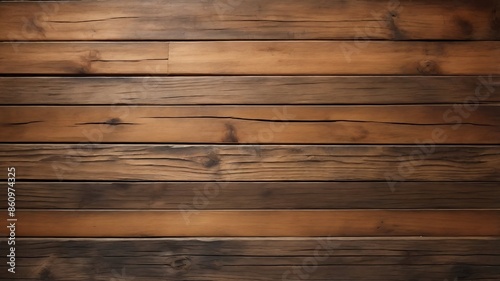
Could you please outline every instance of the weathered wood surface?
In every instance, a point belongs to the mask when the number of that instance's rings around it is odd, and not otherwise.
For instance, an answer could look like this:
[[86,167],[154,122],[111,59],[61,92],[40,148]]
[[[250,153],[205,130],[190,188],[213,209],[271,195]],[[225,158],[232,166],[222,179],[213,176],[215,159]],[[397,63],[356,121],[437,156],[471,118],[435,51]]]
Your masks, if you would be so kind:
[[[500,236],[500,210],[352,210],[271,210],[211,211],[207,210],[143,211],[132,210],[114,211],[65,211],[61,210],[49,211],[18,211],[16,217],[19,222],[15,233],[20,237],[187,237],[280,237],[284,236],[299,237],[342,236]],[[7,235],[7,229],[1,231],[2,235]]]
[[[500,208],[500,183],[496,182],[400,182],[392,188],[385,182],[164,182],[136,182],[132,183],[126,182],[18,182],[16,186],[17,199],[16,204],[19,209],[137,209],[168,210],[191,209],[195,210],[246,209],[405,209],[496,209]],[[7,208],[7,198],[0,200],[2,208]],[[5,198],[4,193],[0,198]]]
[[[101,281],[118,280],[143,280],[147,281],[166,280],[203,280],[218,281],[239,280],[250,281],[301,280],[301,277],[312,281],[343,280],[397,281],[406,280],[452,280],[495,281],[500,273],[500,257],[498,251],[500,244],[498,238],[315,238],[292,239],[288,238],[266,239],[261,238],[251,239],[92,239],[21,239],[19,241],[17,273],[9,275],[8,280],[66,280],[70,281],[91,280]],[[6,270],[6,264],[0,264],[0,270]],[[6,280],[1,274],[0,280]]]
[[[500,107],[471,105],[454,107],[445,106],[269,106],[151,107],[124,106],[120,107],[34,107],[18,106],[0,107],[0,142],[82,142],[89,141],[89,136],[98,134],[102,136],[92,142],[153,143],[242,143],[327,144],[405,144],[434,139],[433,143],[456,144],[480,143],[489,144],[500,144]],[[435,134],[443,137],[436,138]]]
[[202,76],[162,77],[155,76],[131,77],[0,77],[0,104],[77,105],[125,104],[129,105],[230,104],[362,104],[424,104],[463,103],[470,100],[483,104],[500,102],[500,97],[497,93],[500,89],[500,77],[487,75],[477,77],[461,76],[401,76],[395,77],[379,76]]
[[3,167],[14,166],[23,180],[84,180],[183,181],[387,181],[500,181],[500,146],[437,146],[432,144],[424,145],[373,146],[295,145],[279,146],[273,145],[125,145],[81,144],[77,145],[63,144],[5,144],[0,146],[0,159]]
[[43,3],[28,1],[13,2],[5,1],[0,2],[0,40],[195,40],[246,40],[271,39],[275,40],[326,39],[355,39],[361,42],[372,39],[397,40],[500,40],[499,10],[500,2],[496,0],[482,0],[478,1],[452,0],[430,1],[431,0],[351,1],[256,0],[251,1],[233,0],[208,1],[204,0],[136,0],[126,2],[125,6],[122,1],[54,1]]
[[227,75],[493,75],[500,74],[500,41],[456,42],[371,42],[370,47],[356,53],[347,47],[349,41],[217,41],[201,41],[199,42],[155,42],[85,43],[65,42],[55,43],[25,42],[15,45],[5,42],[0,44],[0,74],[131,74],[214,75],[222,74]]

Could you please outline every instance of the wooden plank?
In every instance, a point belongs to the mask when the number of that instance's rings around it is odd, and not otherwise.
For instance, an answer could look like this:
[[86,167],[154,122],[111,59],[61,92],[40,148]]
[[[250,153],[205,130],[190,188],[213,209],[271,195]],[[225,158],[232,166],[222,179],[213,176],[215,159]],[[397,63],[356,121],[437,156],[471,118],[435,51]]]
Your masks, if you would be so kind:
[[372,42],[369,49],[354,53],[346,49],[347,41],[281,41],[275,42],[263,41],[241,42],[227,41],[207,42],[179,42],[165,43],[153,42],[131,43],[23,43],[14,48],[8,43],[0,43],[0,74],[164,74],[188,75],[192,74],[263,75],[490,75],[500,74],[500,41],[478,42]]
[[[237,237],[241,236],[250,237],[256,236],[261,237],[289,236],[296,237],[338,236],[500,236],[500,210],[343,210],[337,211],[305,210],[211,211],[139,211],[135,210],[119,211],[31,211],[17,210],[16,217],[20,223],[15,232],[18,237],[183,237]],[[6,228],[1,234],[7,234]]]
[[[154,183],[84,182],[17,182],[16,187],[16,207],[20,209],[131,209],[174,210],[261,209],[415,209],[500,209],[500,182],[400,182],[392,189],[384,182],[198,182],[158,182]],[[6,194],[1,194],[0,208],[7,208]]]
[[416,104],[461,103],[477,96],[477,102],[483,104],[500,102],[500,97],[494,93],[500,85],[500,77],[496,76],[473,77],[467,76],[460,77],[448,76],[400,76],[396,77],[378,76],[367,77],[363,76],[214,76],[153,77],[0,77],[0,104],[33,104],[54,105],[77,104],[93,105],[104,104],[133,104],[152,105],[205,104]]
[[243,75],[263,74],[278,75],[335,75],[394,75],[398,74],[409,75],[481,75],[500,74],[500,42],[495,41],[485,42],[387,42],[379,41],[370,43],[370,47],[358,52],[354,51],[347,41],[321,41],[297,42],[289,41],[273,42],[265,41],[257,42],[171,42],[170,47],[169,72],[173,74],[220,74]]
[[369,144],[405,144],[429,138],[437,132],[445,136],[434,143],[456,144],[471,143],[500,144],[500,106],[475,106],[472,112],[469,107],[459,107],[466,115],[451,106],[293,106],[252,106],[168,107],[139,107],[135,106],[115,107],[43,107],[9,106],[0,108],[0,142],[82,142],[89,141],[89,135],[100,134],[100,138],[91,141],[96,142],[147,143],[272,143],[293,144],[310,143],[329,144],[333,143],[344,144],[354,143]]
[[500,181],[500,146],[436,146],[432,144],[399,146],[318,146],[296,145],[279,146],[271,145],[141,145],[106,145],[90,144],[64,144],[8,144],[0,145],[0,159],[4,170],[6,165],[15,167],[19,170],[18,180],[85,180],[180,181],[327,181],[386,181]]
[[[453,280],[494,281],[500,271],[500,257],[497,250],[500,246],[498,238],[342,238],[294,239],[286,238],[226,239],[222,238],[208,239],[174,239],[168,238],[146,239],[31,239],[19,238],[20,245],[17,249],[16,274],[11,274],[10,280],[43,280],[44,275],[56,280],[78,281],[83,280],[97,280],[101,281],[119,278],[123,280],[206,280],[217,281],[240,280],[248,281],[253,280],[271,281],[278,280],[300,280],[299,275],[313,281],[338,279],[345,280],[393,281],[408,280]],[[0,270],[6,270],[6,264],[0,264]]]
[[162,0],[148,1],[127,1],[127,5],[122,5],[122,1],[62,1],[45,3],[21,2],[0,2],[0,40],[157,40],[284,39],[356,39],[360,41],[372,39],[412,40],[430,39],[443,40],[500,40],[498,0],[467,1],[463,0],[443,0],[438,2],[425,0],[410,1],[406,0],[396,1],[343,1],[339,0],[323,1],[278,0],[270,1],[262,0],[246,1]]
[[167,73],[168,55],[168,43],[150,42],[126,43],[30,43],[16,43],[15,48],[9,43],[0,43],[0,73],[21,74],[41,73],[46,74],[128,74],[145,73],[158,74]]

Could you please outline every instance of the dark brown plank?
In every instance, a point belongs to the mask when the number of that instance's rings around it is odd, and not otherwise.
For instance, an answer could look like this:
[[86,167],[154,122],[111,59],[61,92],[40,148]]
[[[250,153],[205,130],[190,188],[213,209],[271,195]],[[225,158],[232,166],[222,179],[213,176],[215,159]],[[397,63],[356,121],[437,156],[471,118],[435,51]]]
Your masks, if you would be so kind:
[[282,77],[278,76],[232,76],[154,77],[0,77],[0,104],[33,104],[54,105],[77,104],[93,105],[100,104],[132,104],[155,105],[200,104],[416,104],[461,103],[473,98],[479,103],[500,103],[500,97],[494,93],[499,90],[500,80],[498,76],[463,77],[445,76],[431,77],[407,76],[397,77],[375,76],[370,77],[358,76],[343,76],[339,77],[325,76]]
[[302,41],[298,42],[288,41],[271,42],[267,41],[237,42],[174,42],[170,43],[169,74],[192,74],[267,75],[336,75],[478,75],[490,75],[500,74],[500,41],[464,42],[387,42],[379,41],[370,43],[370,47],[360,52],[352,52],[345,47],[348,42],[336,41]]
[[[89,183],[31,182],[18,182],[16,186],[16,206],[20,209],[128,209],[187,210],[248,209],[406,209],[489,209],[500,208],[500,183],[492,182],[400,182],[392,188],[385,182],[227,182],[211,182],[189,183],[182,182],[154,183],[107,183],[93,182]],[[2,194],[0,207],[7,209],[6,194]]]
[[60,144],[5,144],[0,146],[0,159],[4,170],[6,165],[16,167],[19,180],[41,179],[46,180],[85,180],[184,181],[321,181],[333,180],[348,181],[484,181],[500,181],[500,146],[437,146],[433,145],[387,146],[322,146],[290,145],[284,146],[262,145],[102,145],[82,144],[78,145]]
[[282,39],[356,39],[361,42],[352,47],[362,50],[369,44],[363,42],[372,39],[415,40],[425,39],[466,40],[496,40],[500,38],[499,16],[498,9],[500,1],[494,0],[483,0],[479,1],[453,0],[431,1],[427,0],[375,1],[364,0],[358,1],[343,1],[339,0],[323,1],[278,0],[271,1],[261,0],[248,1],[238,0],[205,1],[201,0],[154,0],[144,1],[135,0],[123,5],[123,1],[52,1],[48,3],[18,2],[0,2],[0,40],[153,40]]
[[204,42],[173,42],[169,43],[151,42],[134,43],[130,42],[114,43],[22,43],[15,49],[8,43],[0,43],[0,74],[164,74],[183,75],[200,74],[215,75],[219,74],[236,75],[493,75],[500,74],[500,41],[460,42],[372,42],[369,48],[359,53],[351,53],[344,50],[345,41],[254,41],[250,42],[234,41]]
[[[355,143],[366,144],[405,144],[429,138],[437,132],[447,137],[436,139],[435,143],[454,144],[500,144],[500,107],[496,106],[464,107],[456,108],[448,106],[348,106],[221,106],[199,107],[139,107],[135,106],[117,107],[35,107],[17,106],[0,107],[0,141],[7,142],[82,142],[89,141],[89,135],[101,134],[92,142],[151,143],[255,143],[300,144],[306,143],[335,144]],[[460,110],[465,111],[462,116]]]
[[[383,281],[418,280],[449,280],[494,281],[500,273],[500,257],[497,250],[500,246],[499,238],[348,238],[288,239],[284,238],[272,239],[223,239],[71,239],[19,239],[16,274],[9,274],[9,280],[41,280],[46,279],[75,281],[86,280],[96,280],[103,281],[112,279],[131,280],[201,280],[220,281],[237,280],[250,281],[301,280],[300,277],[315,281],[323,280],[360,280]],[[6,264],[0,264],[0,270],[6,273]]]
[[[500,236],[500,210],[260,210],[220,211],[190,211],[139,211],[135,210],[117,211],[31,211],[17,210],[16,217],[19,222],[15,234],[20,237],[184,237],[188,236],[197,237],[277,237],[284,236],[301,237],[336,236]],[[7,235],[7,227],[1,233]]]
[[15,48],[9,43],[0,43],[0,73],[17,74],[43,73],[48,74],[131,74],[145,73],[154,74],[166,74],[169,55],[168,43],[152,42],[102,43],[25,43],[17,44]]

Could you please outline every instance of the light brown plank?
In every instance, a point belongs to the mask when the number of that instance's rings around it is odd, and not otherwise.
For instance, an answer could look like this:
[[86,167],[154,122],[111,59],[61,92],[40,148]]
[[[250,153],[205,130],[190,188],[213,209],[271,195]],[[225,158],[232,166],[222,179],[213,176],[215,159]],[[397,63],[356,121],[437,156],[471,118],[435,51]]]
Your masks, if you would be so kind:
[[500,41],[481,42],[371,42],[370,47],[355,53],[349,46],[349,42],[335,41],[323,41],[293,42],[289,41],[273,42],[260,42],[171,42],[170,49],[169,72],[173,74],[228,74],[245,75],[260,74],[283,75],[304,75],[309,74],[326,75],[330,74],[349,75],[394,75],[398,74],[415,75],[481,75],[500,74]]
[[[20,209],[130,209],[175,210],[260,209],[418,209],[500,209],[500,183],[496,182],[400,182],[392,188],[385,182],[201,182],[197,183],[189,182],[138,182],[134,183],[104,182],[17,182],[16,187],[16,206]],[[8,209],[6,194],[0,194],[0,208]]]
[[[277,236],[291,236],[295,237],[310,236],[496,236],[500,235],[500,211],[495,210],[455,211],[421,211],[413,210],[401,211],[354,210],[332,211],[303,211],[299,210],[287,211],[196,211],[194,215],[186,211],[85,211],[81,212],[67,211],[17,211],[16,217],[19,221],[16,231],[17,236],[38,237],[169,237],[187,236],[204,237],[219,236],[223,237],[252,236],[272,237]],[[7,230],[2,230],[2,234],[6,234]]]
[[[202,280],[221,281],[238,280],[251,281],[300,280],[299,275],[312,281],[337,279],[346,280],[397,281],[424,278],[424,280],[451,280],[494,281],[500,272],[498,249],[500,245],[498,238],[395,238],[321,238],[219,238],[205,239],[185,238],[179,239],[165,238],[143,239],[69,239],[19,238],[17,271],[10,280],[33,280],[48,276],[55,280],[79,281],[84,280],[97,280],[102,281],[114,279],[137,280]],[[0,264],[0,270],[6,271],[6,264]],[[308,264],[316,262],[317,266]]]
[[500,181],[500,146],[435,146],[431,145],[383,146],[340,146],[326,145],[322,146],[290,145],[283,146],[269,145],[124,145],[82,144],[78,145],[62,144],[0,144],[0,161],[2,169],[6,169],[6,165],[16,167],[19,173],[18,178],[24,180],[79,180],[186,181],[335,181],[450,181]]
[[133,106],[111,107],[14,107],[0,107],[0,142],[80,142],[165,143],[266,143],[299,144],[303,143],[336,144],[352,143],[371,144],[396,144],[413,143],[431,138],[438,132],[445,137],[435,139],[434,143],[457,144],[469,143],[500,144],[500,106],[491,106],[471,107],[433,106],[283,106],[251,106],[171,107],[141,107]]
[[170,77],[145,77],[0,77],[0,104],[38,104],[49,105],[80,104],[85,105],[110,104],[176,105],[187,104],[416,104],[461,103],[475,97],[478,103],[500,103],[500,96],[494,93],[500,90],[500,76],[461,77],[449,76],[400,76],[396,77],[378,76],[367,77],[361,76],[216,76]]
[[14,46],[9,43],[0,43],[0,73],[25,74],[37,73],[50,74],[137,74],[141,73],[160,74],[167,74],[168,54],[168,43],[148,42],[134,43],[130,42],[124,43],[97,43],[20,43]]
[[496,0],[466,1],[447,0],[437,1],[422,0],[412,1],[405,0],[397,1],[343,1],[339,0],[323,1],[277,0],[272,1],[260,0],[247,1],[239,0],[206,1],[202,0],[157,0],[141,1],[127,1],[127,6],[121,1],[52,1],[48,3],[18,2],[12,3],[6,2],[0,3],[0,40],[163,40],[272,39],[357,39],[362,42],[368,39],[417,40],[421,39],[470,40],[498,40],[500,35],[498,7],[500,2]]
[[265,75],[457,75],[490,75],[500,74],[500,42],[372,42],[371,47],[358,53],[351,53],[345,49],[347,42],[339,41],[310,41],[304,42],[282,41],[274,42],[264,41],[242,42],[227,41],[227,42],[115,43],[22,43],[15,49],[8,43],[0,43],[0,73],[19,74],[168,74],[187,75],[192,74]]

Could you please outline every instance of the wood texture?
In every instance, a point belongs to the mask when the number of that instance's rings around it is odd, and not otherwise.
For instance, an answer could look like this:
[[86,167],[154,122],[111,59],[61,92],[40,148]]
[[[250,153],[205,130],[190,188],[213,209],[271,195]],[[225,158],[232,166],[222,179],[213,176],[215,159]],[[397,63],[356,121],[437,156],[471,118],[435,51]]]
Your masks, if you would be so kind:
[[181,107],[139,107],[133,106],[115,107],[0,107],[0,142],[82,142],[89,141],[89,136],[100,134],[100,138],[91,142],[156,143],[285,143],[291,144],[312,143],[326,144],[359,143],[402,144],[416,142],[431,138],[438,130],[443,137],[433,141],[437,143],[453,144],[468,143],[500,144],[500,106],[481,106],[472,111],[465,107],[437,106],[309,106],[289,107],[264,106],[254,107],[247,106]]
[[[201,280],[219,281],[238,280],[249,281],[300,280],[299,275],[313,281],[338,279],[345,280],[393,281],[408,280],[448,280],[495,281],[500,271],[499,267],[500,257],[497,250],[500,246],[498,238],[357,238],[253,239],[103,239],[20,239],[18,271],[9,280],[43,280],[48,278],[55,280],[63,279],[69,281],[92,280],[104,281],[113,279],[130,280]],[[6,270],[5,265],[1,263],[0,270]]]
[[0,43],[0,74],[116,74],[134,74],[141,73],[158,74],[167,73],[168,55],[168,43],[149,42],[129,43],[33,43],[23,42],[18,44]]
[[17,46],[7,43],[0,43],[0,74],[163,74],[190,75],[194,74],[211,75],[223,74],[232,75],[424,75],[491,75],[500,74],[500,41],[477,42],[372,42],[369,47],[360,52],[353,52],[347,47],[348,41],[280,41],[276,42],[262,41],[243,42],[227,41],[218,42],[182,42],[160,43],[156,42],[128,43],[22,43]]
[[419,104],[463,103],[476,96],[479,104],[500,103],[500,97],[496,93],[500,86],[500,76],[461,77],[449,76],[401,76],[397,77],[377,76],[368,77],[360,76],[284,76],[212,76],[172,77],[144,76],[142,77],[0,77],[0,104],[24,105],[28,104],[51,105],[94,105],[113,104],[142,105],[257,104]]
[[[195,183],[189,182],[123,183],[91,182],[87,183],[61,182],[18,182],[16,191],[17,197],[16,204],[19,209],[106,209],[195,210],[292,209],[412,209],[500,209],[500,182],[400,182],[391,189],[386,182],[203,182]],[[0,208],[7,208],[6,194],[0,194]]]
[[436,146],[431,144],[416,146],[318,146],[299,145],[295,146],[251,145],[234,146],[230,145],[107,145],[85,144],[74,145],[62,144],[7,144],[0,146],[0,158],[3,170],[7,165],[16,167],[20,172],[19,176],[24,180],[38,179],[43,180],[98,180],[168,181],[336,181],[500,181],[500,146]]
[[372,39],[413,40],[431,39],[442,40],[500,40],[499,13],[499,0],[468,1],[464,0],[451,0],[433,1],[425,0],[411,1],[407,0],[395,1],[343,1],[339,0],[323,1],[278,0],[268,1],[264,0],[244,1],[165,0],[161,1],[155,0],[143,1],[135,0],[123,5],[121,1],[52,1],[47,3],[19,2],[0,2],[0,40],[193,40],[290,39],[356,39],[360,41]]
[[400,74],[415,75],[479,75],[500,74],[500,41],[481,42],[371,42],[368,48],[358,51],[346,41],[270,42],[253,42],[170,42],[169,74],[233,74],[240,75],[251,74],[296,75],[316,74],[321,75],[335,74],[344,75],[396,75]]
[[[270,210],[246,211],[185,211],[79,211],[36,211],[18,211],[16,216],[20,222],[15,234],[20,237],[177,237],[181,236],[202,237],[237,237],[241,236],[260,237],[290,236],[296,237],[337,236],[500,236],[500,210],[438,210],[411,210],[385,211],[347,210],[334,211],[312,210],[307,211],[299,210],[290,211]],[[7,234],[7,230],[2,230],[2,234]]]

